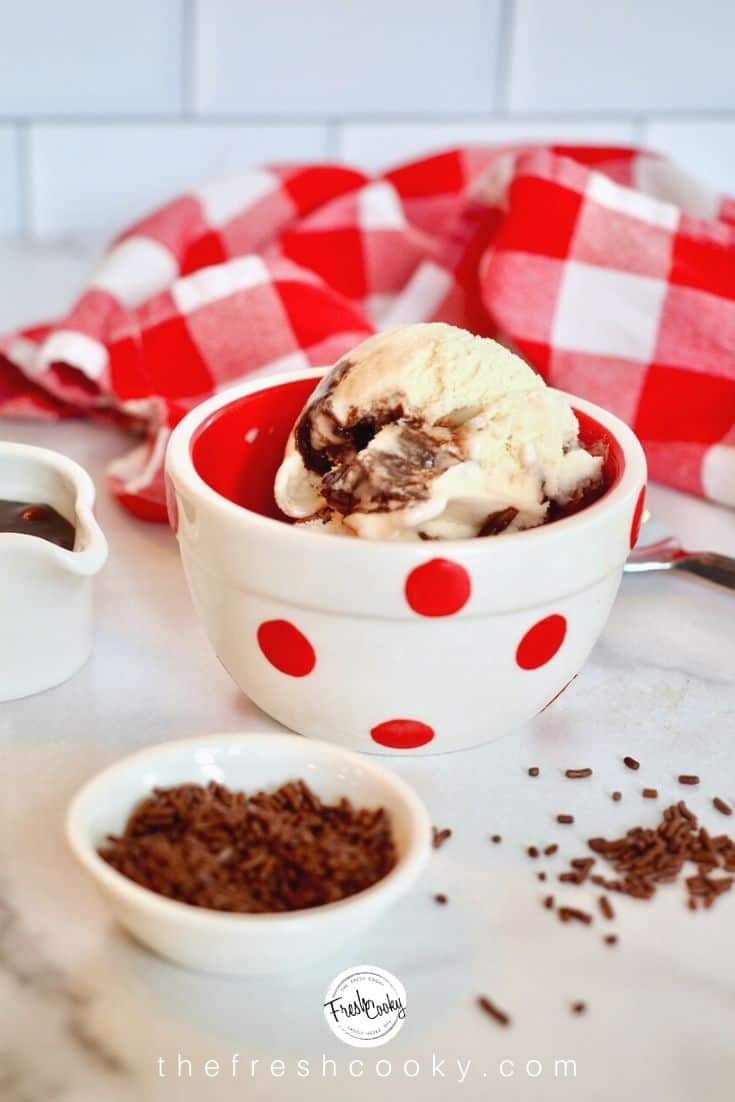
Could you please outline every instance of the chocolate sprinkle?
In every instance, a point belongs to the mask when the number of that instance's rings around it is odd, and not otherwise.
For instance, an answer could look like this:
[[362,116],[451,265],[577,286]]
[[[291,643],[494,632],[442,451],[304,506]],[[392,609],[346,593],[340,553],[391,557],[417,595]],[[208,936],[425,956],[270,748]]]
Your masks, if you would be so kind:
[[566,906],[558,908],[558,916],[560,921],[564,923],[571,921],[578,921],[586,925],[593,923],[593,916],[582,910],[577,908]]
[[488,997],[484,995],[477,996],[477,1003],[482,1010],[499,1024],[505,1027],[511,1025],[511,1020],[508,1014],[495,1005]]
[[617,944],[619,940],[617,934],[607,934],[604,938],[605,944],[612,946]]
[[657,826],[653,828],[639,826],[633,828],[620,838],[609,840],[599,837],[588,839],[588,847],[601,858],[611,864],[616,875],[608,878],[595,876],[589,879],[610,891],[616,891],[638,899],[651,899],[660,885],[677,880],[688,861],[697,866],[697,874],[685,879],[690,909],[713,906],[719,896],[731,889],[734,876],[712,876],[716,870],[735,874],[735,839],[725,835],[712,836],[704,827],[700,827],[697,818],[683,801],[665,808]]
[[728,816],[732,815],[732,808],[723,800],[719,797],[714,797],[712,801],[714,807],[722,814]]
[[586,1003],[582,1001],[578,1001],[573,1003],[571,1008],[574,1014],[581,1014],[585,1012],[587,1008]]
[[527,849],[527,853],[530,858],[534,859],[539,857],[539,849],[535,846],[529,846]]
[[498,834],[495,834],[491,836],[491,841],[495,844],[499,844],[502,840],[502,836]]
[[657,799],[659,794],[656,788],[647,787],[642,789],[642,797],[650,799]]
[[585,882],[595,862],[595,858],[577,858],[570,861],[571,871],[563,873],[558,876],[558,880],[561,882],[579,885]]
[[437,904],[444,905],[448,904],[448,896],[443,893],[435,893],[434,898]]
[[565,770],[565,777],[569,779],[582,779],[590,777],[593,771],[588,767],[575,769],[569,769]]
[[553,895],[549,895],[544,898],[543,902],[543,906],[547,909],[552,909],[554,905],[554,899]]
[[611,797],[613,801],[618,802],[623,798],[621,792],[616,790],[612,792]]
[[432,830],[432,845],[434,849],[438,849],[452,836],[452,830],[449,828],[440,829],[433,825]]
[[699,776],[695,775],[682,774],[678,776],[678,782],[683,785],[691,786],[699,784],[700,780]]
[[110,835],[98,854],[118,872],[155,893],[193,906],[236,913],[277,913],[316,907],[354,895],[386,876],[397,862],[389,817],[384,809],[355,808],[345,796],[333,804],[324,804],[303,780],[292,780],[273,791],[247,795],[211,781],[208,785],[182,784],[168,788],[156,788],[133,809],[121,836]]
[[554,854],[558,851],[558,845],[554,843],[547,846],[544,850],[544,855],[548,856],[552,856]]
[[570,814],[565,813],[561,813],[556,815],[556,821],[560,824],[565,825],[574,824],[574,816]]
[[638,770],[640,767],[640,762],[634,758],[630,756],[626,756],[622,759],[626,767],[632,770]]
[[538,777],[540,772],[539,767],[534,766],[528,768],[528,775],[531,777]]
[[607,896],[601,895],[598,900],[599,909],[604,918],[611,920],[615,917],[615,913],[611,903]]

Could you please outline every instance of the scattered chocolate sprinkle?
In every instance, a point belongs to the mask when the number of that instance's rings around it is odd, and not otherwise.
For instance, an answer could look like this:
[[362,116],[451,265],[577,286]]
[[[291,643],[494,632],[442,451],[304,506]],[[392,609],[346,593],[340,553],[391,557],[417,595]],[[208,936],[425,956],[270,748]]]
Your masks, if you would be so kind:
[[512,1023],[509,1015],[498,1007],[485,995],[481,995],[477,997],[477,1003],[482,1010],[499,1024],[503,1026],[508,1026]]
[[553,895],[549,895],[544,898],[543,902],[543,906],[547,909],[552,909],[554,905],[554,899]]
[[543,871],[539,871],[537,874],[537,879],[540,881],[545,881],[546,879],[546,873]]
[[535,766],[528,769],[528,775],[531,777],[538,777],[540,772],[540,768]]
[[719,797],[714,797],[712,801],[714,807],[722,814],[728,816],[732,815],[732,808],[723,800]]
[[527,849],[527,853],[529,857],[534,859],[539,857],[539,849],[535,846],[529,846]]
[[683,785],[687,785],[689,786],[696,785],[700,783],[700,778],[696,775],[682,774],[678,776],[678,782]]
[[547,846],[544,850],[544,855],[548,856],[552,856],[554,854],[558,851],[558,845],[554,843]]
[[621,792],[616,790],[617,791],[613,791],[611,797],[613,801],[618,802],[623,798]]
[[566,825],[574,823],[574,819],[573,815],[565,813],[561,813],[556,815],[556,821],[560,824]]
[[582,1001],[578,1001],[573,1003],[571,1008],[573,1013],[577,1014],[581,1014],[585,1012],[587,1008],[586,1003]]
[[611,946],[617,944],[618,940],[618,936],[615,934],[607,934],[604,938],[604,943]]
[[110,835],[98,854],[121,874],[153,892],[193,906],[236,913],[276,913],[312,908],[354,895],[385,877],[397,862],[389,817],[383,808],[356,808],[346,797],[325,805],[303,780],[293,780],[270,792],[261,791],[251,796],[211,781],[206,787],[187,783],[167,788],[156,788],[132,809],[122,836]]
[[563,906],[558,909],[558,917],[561,922],[566,923],[573,920],[588,925],[593,922],[593,916],[586,912],[580,909],[567,906]]
[[444,905],[448,904],[448,896],[443,893],[435,893],[434,898],[437,904]]
[[615,917],[614,909],[608,897],[604,895],[601,895],[598,900],[599,909],[604,918],[611,920]]
[[645,798],[654,799],[658,798],[659,794],[657,788],[647,787],[642,789],[642,796]]
[[588,767],[575,769],[569,769],[565,770],[565,777],[569,779],[582,779],[590,777],[593,771]]
[[491,841],[495,844],[499,844],[502,840],[502,836],[498,834],[493,834],[491,837]]
[[558,875],[558,881],[565,883],[571,883],[578,885],[584,883],[590,873],[590,871],[595,862],[595,858],[575,858],[570,863],[572,870]]
[[638,770],[640,766],[640,762],[634,758],[630,756],[626,756],[622,759],[627,768],[634,770]]
[[432,830],[432,844],[434,849],[438,849],[452,836],[452,830],[449,828],[440,829],[433,825]]
[[712,906],[721,895],[731,889],[735,876],[713,876],[714,871],[735,874],[735,839],[723,834],[715,836],[699,825],[697,818],[682,801],[665,808],[657,826],[652,828],[639,826],[631,829],[620,838],[609,840],[599,837],[588,839],[588,847],[596,854],[611,865],[615,875],[610,877],[591,876],[590,880],[609,891],[616,891],[638,899],[651,899],[660,885],[678,880],[687,861],[697,866],[697,874],[685,879],[689,909]]

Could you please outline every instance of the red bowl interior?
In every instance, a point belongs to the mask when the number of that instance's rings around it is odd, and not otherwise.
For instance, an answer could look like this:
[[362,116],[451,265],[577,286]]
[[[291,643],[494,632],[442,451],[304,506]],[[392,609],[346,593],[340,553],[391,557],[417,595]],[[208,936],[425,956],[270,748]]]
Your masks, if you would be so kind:
[[[288,521],[274,500],[273,485],[291,428],[319,379],[309,378],[289,381],[240,398],[212,413],[198,428],[192,437],[191,452],[194,468],[206,484],[226,499],[263,516]],[[623,452],[616,438],[603,426],[583,412],[575,411],[579,421],[581,441],[587,446],[601,442],[607,445],[605,472],[606,491],[619,481],[624,469]]]

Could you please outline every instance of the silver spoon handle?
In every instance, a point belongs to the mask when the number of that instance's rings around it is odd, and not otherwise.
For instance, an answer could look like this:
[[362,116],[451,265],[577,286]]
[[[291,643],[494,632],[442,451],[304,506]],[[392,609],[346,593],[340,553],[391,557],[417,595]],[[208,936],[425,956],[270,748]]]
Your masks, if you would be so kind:
[[735,559],[715,552],[700,552],[690,554],[676,561],[673,565],[677,568],[697,575],[722,586],[735,590]]

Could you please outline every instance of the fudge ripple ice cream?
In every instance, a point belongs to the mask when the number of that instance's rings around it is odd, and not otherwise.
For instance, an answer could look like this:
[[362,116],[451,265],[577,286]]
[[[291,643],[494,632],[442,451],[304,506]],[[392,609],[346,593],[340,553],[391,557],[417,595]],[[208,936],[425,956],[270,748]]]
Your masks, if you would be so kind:
[[275,483],[276,502],[286,515],[320,530],[371,539],[449,539],[496,535],[543,525],[556,505],[563,508],[595,492],[602,482],[603,459],[581,446],[577,419],[564,395],[551,388],[521,359],[496,342],[441,322],[407,326],[371,336],[335,365],[322,380],[294,425]]

